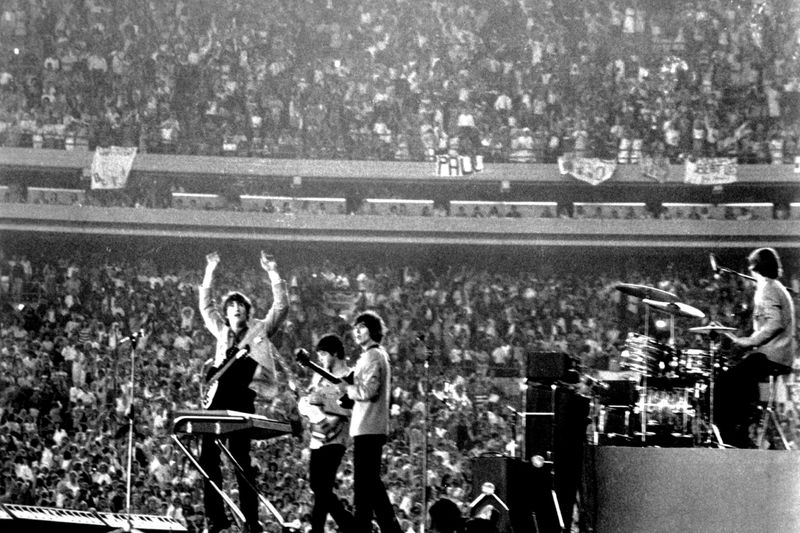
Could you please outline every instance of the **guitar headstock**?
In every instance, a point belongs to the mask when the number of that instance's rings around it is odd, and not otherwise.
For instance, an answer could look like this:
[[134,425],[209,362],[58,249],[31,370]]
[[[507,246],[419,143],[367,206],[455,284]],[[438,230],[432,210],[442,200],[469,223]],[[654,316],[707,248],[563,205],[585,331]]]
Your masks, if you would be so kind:
[[302,348],[300,348],[295,351],[295,355],[296,359],[300,364],[304,366],[308,366],[311,361],[310,355],[308,351]]

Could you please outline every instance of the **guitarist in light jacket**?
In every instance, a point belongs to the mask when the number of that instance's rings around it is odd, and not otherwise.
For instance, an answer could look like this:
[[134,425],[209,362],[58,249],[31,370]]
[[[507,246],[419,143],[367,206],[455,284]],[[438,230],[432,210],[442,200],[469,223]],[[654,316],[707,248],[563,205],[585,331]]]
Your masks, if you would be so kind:
[[355,533],[371,533],[373,515],[379,525],[381,533],[402,533],[381,477],[381,467],[383,446],[387,441],[389,429],[391,370],[388,354],[381,344],[386,326],[381,317],[373,311],[365,311],[355,318],[352,335],[363,351],[356,364],[352,382],[343,381],[339,387],[354,403],[349,433],[353,440]]
[[[217,379],[218,386],[208,408],[215,410],[231,410],[255,414],[255,397],[271,397],[275,392],[275,358],[280,356],[270,340],[288,314],[288,299],[286,285],[279,275],[274,259],[261,251],[260,265],[267,274],[272,288],[272,305],[264,319],[251,319],[252,305],[248,297],[239,292],[231,292],[223,298],[222,313],[215,306],[210,294],[214,272],[221,259],[216,252],[208,254],[204,278],[199,290],[199,305],[204,324],[216,339],[215,361],[209,375]],[[258,519],[258,496],[248,485],[247,480],[255,487],[255,472],[251,464],[250,453],[251,440],[248,436],[234,435],[228,438],[228,447],[236,460],[246,472],[244,477],[236,470],[240,506],[245,519],[244,532],[257,533],[263,531]],[[225,511],[223,500],[207,480],[204,487],[204,503],[208,533],[217,533],[231,526]],[[214,444],[215,435],[204,435],[199,463],[217,486],[223,486],[220,465],[220,449]],[[226,359],[240,355],[232,364],[225,366]],[[220,376],[217,372],[224,367],[226,371]]]
[[[339,403],[340,393],[338,386],[325,380],[318,374],[314,374],[308,394],[300,402],[300,412],[306,416],[311,424],[309,479],[310,487],[314,494],[314,504],[311,511],[311,524],[310,533],[324,533],[327,515],[331,514],[341,533],[349,533],[353,531],[353,516],[333,491],[337,473],[346,449],[351,410],[343,408]],[[335,377],[343,378],[351,373],[346,363],[343,343],[336,334],[327,334],[320,338],[315,349],[322,367]]]
[[734,347],[748,352],[737,364],[721,375],[718,381],[715,402],[718,426],[724,443],[739,447],[753,447],[749,435],[749,405],[759,400],[758,383],[771,376],[790,373],[797,354],[795,311],[791,295],[778,279],[782,274],[782,266],[777,252],[771,248],[758,248],[748,256],[748,268],[757,285],[753,298],[753,332],[746,336],[731,336]]

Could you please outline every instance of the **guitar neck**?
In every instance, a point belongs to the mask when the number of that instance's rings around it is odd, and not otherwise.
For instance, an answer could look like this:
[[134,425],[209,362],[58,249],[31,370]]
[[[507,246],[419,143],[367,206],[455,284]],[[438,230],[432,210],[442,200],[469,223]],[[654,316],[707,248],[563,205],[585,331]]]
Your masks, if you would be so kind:
[[325,369],[316,363],[312,361],[308,361],[303,364],[309,368],[326,380],[333,384],[338,384],[343,380],[335,376]]
[[219,380],[228,370],[234,363],[236,361],[242,357],[248,354],[250,349],[249,345],[244,346],[246,347],[241,348],[235,347],[230,349],[229,351],[236,350],[235,354],[228,358],[221,368],[213,375],[209,381],[209,383],[215,382]]

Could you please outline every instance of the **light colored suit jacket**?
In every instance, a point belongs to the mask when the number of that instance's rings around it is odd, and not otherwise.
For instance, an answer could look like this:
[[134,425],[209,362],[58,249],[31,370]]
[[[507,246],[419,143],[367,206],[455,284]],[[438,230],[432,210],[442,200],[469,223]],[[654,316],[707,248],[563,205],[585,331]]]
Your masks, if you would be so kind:
[[749,337],[749,343],[755,351],[764,353],[768,359],[776,363],[791,367],[797,354],[795,314],[794,305],[790,295],[786,289],[778,280],[767,279],[762,283],[758,284],[754,297],[753,322],[753,332]]
[[389,419],[391,370],[388,354],[382,346],[376,345],[363,352],[359,358],[354,369],[354,383],[346,388],[347,396],[355,401],[352,412],[350,427],[350,436],[368,435],[388,435],[389,429]]
[[[248,329],[242,341],[238,343],[238,347],[251,346],[248,356],[257,362],[260,368],[255,371],[258,375],[258,380],[266,384],[273,384],[275,380],[275,359],[280,357],[277,350],[270,340],[285,319],[288,313],[288,296],[285,281],[272,284],[273,302],[265,318],[261,319],[250,319],[247,324]],[[211,289],[199,286],[199,307],[206,327],[216,339],[215,366],[219,366],[224,360],[229,347],[230,327],[226,324],[226,320],[214,304],[210,294]]]

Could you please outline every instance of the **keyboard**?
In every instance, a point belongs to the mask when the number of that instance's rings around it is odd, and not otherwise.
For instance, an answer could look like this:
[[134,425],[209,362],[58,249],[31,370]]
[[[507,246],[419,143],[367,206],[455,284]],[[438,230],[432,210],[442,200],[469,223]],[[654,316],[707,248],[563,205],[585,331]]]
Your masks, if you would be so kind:
[[229,436],[233,434],[246,433],[250,438],[258,440],[266,440],[291,433],[290,423],[277,421],[261,415],[227,410],[186,410],[175,412],[173,419],[173,433],[180,434]]

